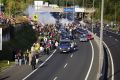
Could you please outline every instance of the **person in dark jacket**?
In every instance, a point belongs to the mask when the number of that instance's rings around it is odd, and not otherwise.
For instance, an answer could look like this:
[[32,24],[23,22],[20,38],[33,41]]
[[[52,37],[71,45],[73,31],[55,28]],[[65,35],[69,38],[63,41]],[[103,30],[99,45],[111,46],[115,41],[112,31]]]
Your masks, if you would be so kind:
[[33,70],[37,69],[36,68],[36,59],[34,55],[32,58],[31,65]]

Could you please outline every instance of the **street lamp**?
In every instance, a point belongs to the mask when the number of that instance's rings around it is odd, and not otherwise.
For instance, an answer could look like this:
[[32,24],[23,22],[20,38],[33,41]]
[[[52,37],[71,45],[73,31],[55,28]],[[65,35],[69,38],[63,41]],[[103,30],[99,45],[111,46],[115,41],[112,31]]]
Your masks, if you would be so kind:
[[[66,9],[67,7],[67,0],[66,1]],[[67,11],[66,13],[66,20],[67,18]]]
[[0,14],[1,12],[1,7],[2,3],[1,0],[0,1]]
[[75,19],[74,20],[75,12],[75,1],[73,0],[73,23]]
[[82,18],[82,22],[84,18],[84,0],[83,1],[83,9]]
[[101,74],[103,62],[103,17],[104,5],[104,0],[102,0],[101,9],[101,21],[100,34],[100,42],[99,51],[100,49],[99,54],[100,55],[99,59],[100,57],[99,62],[99,67],[100,65],[99,70],[99,77],[102,76]]
[[[94,33],[93,30],[94,25],[93,24],[94,20],[93,22],[93,14],[92,17],[92,33]],[[93,5],[92,10],[94,11],[94,4],[95,0],[93,0]],[[94,13],[95,12],[93,12],[93,13]]]
[[116,11],[116,2],[115,5],[115,28],[117,24],[116,19],[117,14]]

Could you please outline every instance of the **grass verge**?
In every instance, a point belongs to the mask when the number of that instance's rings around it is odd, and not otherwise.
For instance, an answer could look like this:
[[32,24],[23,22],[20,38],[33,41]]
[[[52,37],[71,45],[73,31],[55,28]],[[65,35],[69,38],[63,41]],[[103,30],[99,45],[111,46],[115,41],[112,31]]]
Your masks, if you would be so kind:
[[6,69],[14,64],[14,62],[10,61],[8,65],[8,61],[6,60],[1,60],[0,63],[0,73],[4,70]]

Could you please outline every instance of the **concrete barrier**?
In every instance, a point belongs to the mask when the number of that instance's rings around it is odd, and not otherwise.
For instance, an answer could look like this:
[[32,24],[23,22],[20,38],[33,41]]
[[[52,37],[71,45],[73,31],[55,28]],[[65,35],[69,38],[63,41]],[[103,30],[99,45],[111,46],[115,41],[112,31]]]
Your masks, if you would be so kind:
[[[99,54],[99,69],[98,76],[98,80],[105,80],[111,76],[111,80],[114,80],[114,66],[112,56],[110,51],[106,43],[103,41],[103,53],[101,54]],[[100,43],[100,39],[97,35],[92,33],[93,32],[88,31],[92,34],[93,34],[95,42],[96,42],[99,48],[101,47],[99,47]],[[107,58],[106,59],[106,57],[107,57]],[[107,62],[106,63],[106,61],[107,61]],[[106,66],[107,66],[107,67],[106,68]],[[106,71],[107,71],[107,72],[106,73]]]
[[104,49],[101,50],[103,51],[101,55],[100,53],[100,39],[97,35],[92,33],[92,32],[89,31],[89,33],[91,33],[93,35],[94,39],[97,44],[97,45],[99,48],[99,68],[97,76],[98,74],[97,79],[98,80],[104,75],[103,70],[104,57]]

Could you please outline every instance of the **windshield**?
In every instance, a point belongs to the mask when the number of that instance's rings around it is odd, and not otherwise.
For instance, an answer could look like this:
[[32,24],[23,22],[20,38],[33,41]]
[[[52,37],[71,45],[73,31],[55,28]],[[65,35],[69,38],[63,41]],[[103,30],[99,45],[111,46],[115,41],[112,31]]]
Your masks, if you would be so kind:
[[61,47],[62,46],[67,45],[65,46],[70,46],[70,42],[60,42]]

